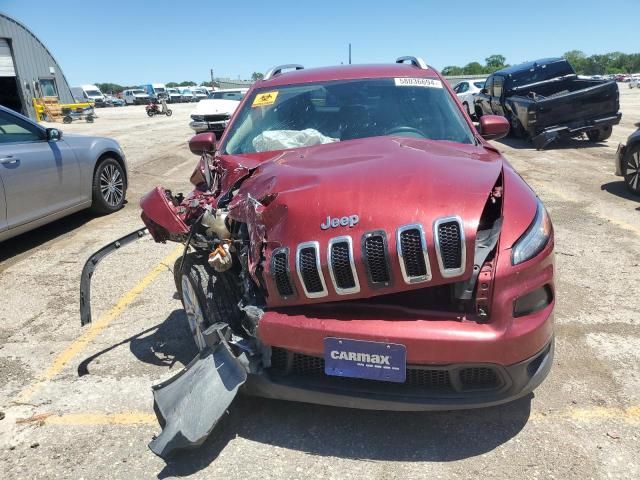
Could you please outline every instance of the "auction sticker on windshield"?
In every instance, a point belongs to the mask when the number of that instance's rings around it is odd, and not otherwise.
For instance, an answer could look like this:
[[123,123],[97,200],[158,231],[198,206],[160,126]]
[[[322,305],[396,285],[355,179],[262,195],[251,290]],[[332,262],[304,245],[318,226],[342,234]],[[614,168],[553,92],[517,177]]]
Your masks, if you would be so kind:
[[396,86],[425,87],[432,88],[443,88],[440,80],[427,78],[418,78],[404,77],[402,78],[395,78],[394,80]]
[[326,375],[367,379],[403,383],[406,378],[406,346],[398,344],[327,337],[324,341],[324,351],[325,371]]
[[275,102],[279,92],[277,91],[268,92],[262,93],[257,94],[254,100],[253,99],[252,107],[256,107],[273,105]]

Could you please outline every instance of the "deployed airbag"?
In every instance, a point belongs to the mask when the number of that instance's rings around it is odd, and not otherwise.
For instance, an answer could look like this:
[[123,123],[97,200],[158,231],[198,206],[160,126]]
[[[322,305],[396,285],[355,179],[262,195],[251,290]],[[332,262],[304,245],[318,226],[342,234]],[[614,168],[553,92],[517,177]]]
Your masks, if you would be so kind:
[[149,447],[158,456],[165,458],[178,449],[198,447],[204,442],[237,394],[238,388],[246,382],[247,376],[246,370],[230,351],[226,343],[222,342],[201,352],[191,363],[175,376],[168,380],[152,387],[154,398],[154,410],[163,429],[160,435],[150,442]]
[[256,152],[272,151],[331,143],[339,141],[339,139],[326,136],[314,129],[309,128],[304,130],[277,130],[265,131],[253,139],[252,143]]

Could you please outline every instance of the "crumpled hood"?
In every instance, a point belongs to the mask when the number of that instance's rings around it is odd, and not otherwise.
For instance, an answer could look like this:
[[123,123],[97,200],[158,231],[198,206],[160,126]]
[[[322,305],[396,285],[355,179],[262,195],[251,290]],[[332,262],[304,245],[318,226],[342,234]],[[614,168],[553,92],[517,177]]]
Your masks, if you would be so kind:
[[[399,226],[417,223],[423,225],[428,245],[433,245],[432,226],[435,219],[457,215],[463,220],[467,246],[467,260],[472,261],[475,232],[486,201],[502,169],[502,156],[481,146],[396,137],[376,137],[349,141],[254,156],[221,158],[222,163],[236,164],[235,172],[242,170],[243,162],[251,176],[242,182],[230,205],[230,216],[248,224],[254,248],[250,259],[253,266],[260,262],[262,242],[266,241],[267,247],[263,254],[268,261],[269,252],[278,247],[288,247],[294,252],[299,243],[319,240],[321,250],[326,250],[328,239],[349,234],[354,240],[354,250],[359,248],[359,241],[365,231],[386,230],[391,249],[395,244],[394,235]],[[322,229],[321,225],[334,218],[350,217],[355,215],[359,218],[357,224]]]
[[197,103],[196,108],[191,113],[191,115],[215,115],[224,114],[231,115],[236,109],[240,102],[235,100],[221,99],[203,99]]

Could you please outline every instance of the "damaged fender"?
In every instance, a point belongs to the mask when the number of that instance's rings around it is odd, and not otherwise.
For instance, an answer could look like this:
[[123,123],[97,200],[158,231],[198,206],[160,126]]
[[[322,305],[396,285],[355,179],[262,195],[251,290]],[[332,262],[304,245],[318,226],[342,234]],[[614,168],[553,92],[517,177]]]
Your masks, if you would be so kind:
[[[153,386],[154,408],[159,422],[163,429],[160,435],[149,443],[149,448],[158,456],[166,458],[179,449],[196,448],[205,441],[238,393],[239,387],[247,381],[247,368],[239,358],[235,357],[219,329],[220,325],[212,325],[203,334],[208,346],[178,374],[168,380]],[[218,336],[217,344],[211,345],[215,340]]]

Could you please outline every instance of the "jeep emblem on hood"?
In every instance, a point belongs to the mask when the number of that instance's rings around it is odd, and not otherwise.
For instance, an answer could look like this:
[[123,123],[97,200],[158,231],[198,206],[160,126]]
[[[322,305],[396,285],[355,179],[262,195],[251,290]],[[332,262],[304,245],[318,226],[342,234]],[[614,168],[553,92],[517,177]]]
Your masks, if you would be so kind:
[[347,226],[351,228],[355,226],[359,221],[359,216],[354,214],[349,216],[344,216],[340,218],[332,218],[328,215],[325,222],[320,225],[322,230],[326,230],[330,228],[335,228],[341,226]]

